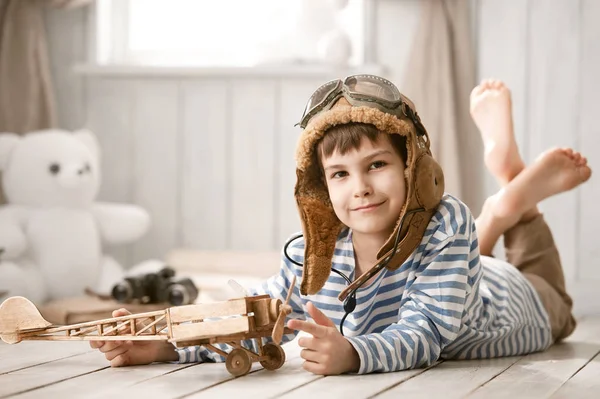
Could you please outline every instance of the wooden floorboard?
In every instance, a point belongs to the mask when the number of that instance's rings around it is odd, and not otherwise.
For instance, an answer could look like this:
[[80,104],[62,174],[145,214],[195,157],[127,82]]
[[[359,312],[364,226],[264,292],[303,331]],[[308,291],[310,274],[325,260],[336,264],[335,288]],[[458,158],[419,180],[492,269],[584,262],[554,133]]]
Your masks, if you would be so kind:
[[574,398],[581,399],[597,399],[600,395],[600,354],[597,354],[593,359],[580,370],[551,396],[552,399],[570,399]]
[[2,397],[32,390],[56,383],[56,382],[75,378],[79,376],[106,368],[108,364],[100,354],[95,352],[91,352],[49,362],[0,375],[0,397]]
[[239,378],[234,378],[228,373],[224,364],[164,364],[110,369],[109,363],[100,352],[90,350],[88,342],[25,342],[15,345],[0,344],[0,398],[91,398],[124,397],[134,398],[157,397],[166,399],[217,397],[276,397],[309,399],[326,395],[329,399],[338,398],[399,398],[440,397],[444,399],[463,398],[596,398],[600,389],[600,317],[583,320],[572,337],[544,352],[520,357],[466,361],[444,361],[431,368],[379,374],[323,377],[304,372],[298,342],[285,345],[287,361],[281,369],[274,371],[263,370],[256,362],[250,374]]
[[144,380],[150,379],[156,376],[176,371],[187,366],[178,364],[155,364],[142,366],[115,368],[107,367],[108,363],[104,360],[103,364],[105,368],[83,375],[46,386],[38,390],[33,390],[13,397],[21,399],[32,398],[64,398],[68,397],[79,398],[110,397],[106,392],[114,392]]
[[273,371],[262,369],[254,373],[248,378],[240,378],[232,379],[226,383],[213,386],[207,389],[197,390],[197,392],[184,397],[187,399],[205,398],[209,397],[218,398],[223,398],[238,397],[241,392],[247,397],[259,397],[263,398],[274,397],[281,397],[281,394],[296,386],[311,382],[322,377],[305,372],[301,367],[302,359],[297,357],[288,360],[284,366],[279,370]]
[[397,398],[401,397],[416,398],[427,398],[436,397],[446,399],[462,398],[502,373],[521,358],[518,357],[485,360],[457,361],[446,361],[435,367],[415,377],[380,394],[376,398]]
[[[87,393],[77,397],[90,398],[155,398],[168,399],[181,398],[209,388],[213,386],[226,383],[235,378],[226,371],[224,364],[194,364],[184,368],[179,369],[175,372],[171,370],[152,376],[145,372],[138,381],[134,381],[126,386],[113,387],[99,391],[95,394],[91,393]],[[250,375],[252,375],[261,367],[257,364],[254,364]]]
[[546,351],[525,356],[515,363],[501,374],[476,390],[469,398],[548,398],[582,369],[600,350],[600,344],[597,340],[598,330],[600,319],[589,319],[581,322],[573,336],[565,342],[553,346]]
[[370,397],[386,389],[409,379],[424,372],[424,368],[417,370],[408,370],[395,373],[382,373],[367,375],[352,375],[330,376],[317,379],[305,385],[300,386],[296,389],[292,389],[294,384],[290,384],[289,392],[281,396],[284,398],[301,398],[305,399],[310,398],[321,397],[325,391],[328,398],[361,398]]
[[10,345],[0,342],[0,375],[16,370],[34,366],[43,363],[92,351],[88,343],[80,342],[59,342],[27,341],[18,344]]

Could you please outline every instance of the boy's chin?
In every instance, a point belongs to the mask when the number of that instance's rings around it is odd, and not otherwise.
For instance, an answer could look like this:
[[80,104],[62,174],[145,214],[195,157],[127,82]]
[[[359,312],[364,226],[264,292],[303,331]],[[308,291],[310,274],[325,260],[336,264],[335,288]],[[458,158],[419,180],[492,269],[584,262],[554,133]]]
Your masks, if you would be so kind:
[[386,240],[393,232],[394,225],[390,226],[392,227],[384,226],[380,223],[357,223],[353,225],[355,226],[349,225],[349,226],[355,235],[356,233],[364,235],[379,236]]

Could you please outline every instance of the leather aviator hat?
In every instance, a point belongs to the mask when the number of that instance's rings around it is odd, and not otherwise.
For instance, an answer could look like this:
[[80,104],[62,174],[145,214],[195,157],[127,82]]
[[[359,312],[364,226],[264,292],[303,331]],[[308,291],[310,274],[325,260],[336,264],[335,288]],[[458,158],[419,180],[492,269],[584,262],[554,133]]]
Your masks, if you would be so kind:
[[354,75],[341,80],[333,80],[319,87],[310,98],[299,126],[303,127],[296,153],[297,177],[295,196],[301,221],[305,244],[301,294],[306,295],[316,294],[323,287],[331,272],[332,260],[337,239],[344,226],[334,212],[318,160],[315,154],[319,142],[331,127],[352,122],[372,124],[382,133],[402,135],[406,137],[407,155],[404,179],[407,190],[407,196],[393,232],[378,252],[376,263],[347,287],[338,297],[341,301],[384,268],[395,270],[400,267],[420,243],[426,228],[444,193],[444,178],[442,170],[431,154],[429,137],[411,101],[406,97],[388,80],[372,75]]

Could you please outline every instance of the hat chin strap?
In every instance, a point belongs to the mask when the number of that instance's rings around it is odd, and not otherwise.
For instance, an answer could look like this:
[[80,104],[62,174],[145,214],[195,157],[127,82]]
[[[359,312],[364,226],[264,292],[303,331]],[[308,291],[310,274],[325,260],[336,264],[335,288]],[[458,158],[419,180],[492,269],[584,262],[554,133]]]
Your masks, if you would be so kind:
[[[364,273],[340,293],[338,297],[339,301],[344,301],[348,296],[359,288],[367,281],[378,273],[383,269],[387,267],[393,270],[401,266],[408,257],[409,257],[420,242],[422,237],[422,231],[428,224],[421,222],[414,233],[411,228],[412,218],[415,217],[423,218],[418,215],[424,212],[430,216],[425,220],[429,221],[432,212],[428,211],[423,208],[419,208],[407,212],[402,218],[398,226],[397,230],[395,243],[393,247],[381,257],[380,257],[375,265]],[[401,233],[403,225],[406,219],[411,219],[408,221],[409,227],[403,239],[399,243],[399,237]],[[395,265],[388,266],[393,259]]]

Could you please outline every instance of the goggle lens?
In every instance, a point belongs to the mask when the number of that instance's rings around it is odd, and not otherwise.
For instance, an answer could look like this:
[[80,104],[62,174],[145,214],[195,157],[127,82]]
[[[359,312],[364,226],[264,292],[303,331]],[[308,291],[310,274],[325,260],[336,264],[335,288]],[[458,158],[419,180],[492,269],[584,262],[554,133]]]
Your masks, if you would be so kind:
[[352,94],[375,98],[391,103],[400,101],[401,97],[399,92],[393,84],[387,80],[379,77],[368,75],[359,75],[357,76],[351,76],[346,79],[344,83],[350,92]]
[[314,108],[318,106],[325,101],[325,99],[339,87],[341,80],[337,79],[328,82],[319,87],[312,95],[308,101],[303,114],[303,118],[311,112]]

